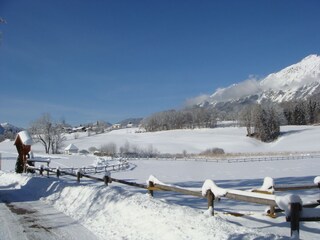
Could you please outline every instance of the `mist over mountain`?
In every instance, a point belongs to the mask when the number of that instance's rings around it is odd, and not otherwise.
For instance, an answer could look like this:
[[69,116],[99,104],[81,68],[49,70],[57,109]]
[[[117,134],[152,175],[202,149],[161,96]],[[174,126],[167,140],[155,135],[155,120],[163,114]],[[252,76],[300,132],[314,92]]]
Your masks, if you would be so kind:
[[243,105],[251,103],[274,102],[278,103],[295,100],[304,100],[313,95],[320,93],[320,56],[316,55],[310,55],[297,63],[287,67],[280,71],[269,75],[265,78],[260,80],[253,78],[244,81],[230,86],[229,87],[217,89],[212,95],[208,96],[204,95],[191,99],[188,104],[191,104],[201,106],[211,106],[226,110],[232,106],[239,104]]

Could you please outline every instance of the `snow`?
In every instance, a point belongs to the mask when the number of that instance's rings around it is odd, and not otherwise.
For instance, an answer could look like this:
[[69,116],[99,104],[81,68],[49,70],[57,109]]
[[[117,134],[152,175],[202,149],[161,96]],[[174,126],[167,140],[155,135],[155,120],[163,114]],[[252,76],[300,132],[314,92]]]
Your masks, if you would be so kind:
[[227,191],[227,190],[224,189],[217,186],[212,180],[208,179],[204,182],[204,183],[202,187],[202,196],[204,196],[205,197],[208,190],[212,190],[210,191],[214,194],[215,198],[220,198],[226,195]]
[[300,196],[293,194],[288,194],[284,196],[279,196],[275,198],[277,204],[279,208],[285,211],[286,216],[290,216],[290,204],[293,203],[300,203],[301,206],[303,204],[301,199]]
[[[29,201],[39,206],[39,213],[47,206],[53,207],[87,228],[99,239],[287,239],[290,235],[290,225],[285,220],[285,214],[279,213],[276,219],[267,217],[264,211],[267,206],[235,201],[222,197],[214,206],[215,217],[210,216],[211,209],[207,210],[207,199],[199,198],[166,191],[154,191],[154,199],[148,195],[146,190],[119,184],[114,182],[106,186],[101,182],[95,182],[82,177],[78,184],[75,177],[45,177],[12,173],[16,159],[17,153],[12,141],[0,142],[1,163],[0,180],[0,199],[4,199],[7,193],[12,192],[17,204]],[[212,161],[189,159],[142,159],[130,160],[128,169],[112,172],[112,177],[138,183],[144,183],[148,180],[156,183],[181,187],[198,191],[211,189],[218,196],[223,196],[225,192],[266,198],[275,200],[275,195],[267,195],[250,192],[251,189],[267,189],[274,184],[319,183],[320,158],[318,153],[320,126],[289,126],[281,128],[282,134],[278,140],[272,143],[264,143],[245,137],[245,128],[230,127],[211,129],[182,130],[150,133],[136,133],[137,128],[118,130],[103,134],[88,136],[84,133],[75,140],[71,135],[67,137],[66,145],[73,143],[83,150],[93,146],[97,147],[109,142],[115,142],[118,147],[127,142],[144,148],[150,144],[160,152],[182,153],[183,149],[190,153],[196,153],[212,147],[222,147],[233,158],[241,158],[255,156],[302,156],[306,159],[287,159],[268,161],[250,161],[244,162]],[[50,167],[72,167],[76,169],[86,166],[116,163],[117,159],[101,158],[91,155],[86,156],[78,154],[44,155],[42,145],[34,144],[32,150],[36,158],[50,159]],[[300,237],[304,239],[318,239],[320,231],[318,222],[302,222],[300,228]],[[292,191],[305,203],[319,199],[319,190]],[[284,209],[288,204],[287,193],[275,192]],[[319,208],[309,210],[303,209],[303,214],[319,214]],[[230,212],[242,213],[244,217],[231,216]],[[13,218],[7,227],[11,228],[14,223]]]
[[257,102],[261,102],[266,99],[276,102],[281,102],[301,99],[305,99],[317,90],[319,91],[320,81],[320,56],[316,55],[310,55],[303,59],[299,62],[285,68],[275,73],[270,74],[266,77],[259,80],[254,78],[250,78],[244,81],[229,86],[225,88],[219,88],[210,96],[193,98],[195,99],[189,101],[201,106],[208,102],[214,105],[220,102],[234,102],[240,99],[244,99],[251,96],[258,96]]
[[274,192],[274,182],[273,178],[269,177],[265,177],[263,183],[263,185],[257,190],[264,191],[272,193]]
[[70,144],[63,150],[69,150],[67,151],[71,150],[74,150],[78,151],[78,149],[74,144]]
[[320,184],[320,176],[316,176],[318,177],[315,177],[314,182],[316,184]]
[[18,133],[17,136],[19,136],[21,140],[24,145],[32,145],[33,143],[33,141],[30,135],[27,131],[22,131]]
[[168,185],[164,183],[157,179],[155,176],[152,175],[151,174],[146,182],[148,186],[151,181],[153,184]]

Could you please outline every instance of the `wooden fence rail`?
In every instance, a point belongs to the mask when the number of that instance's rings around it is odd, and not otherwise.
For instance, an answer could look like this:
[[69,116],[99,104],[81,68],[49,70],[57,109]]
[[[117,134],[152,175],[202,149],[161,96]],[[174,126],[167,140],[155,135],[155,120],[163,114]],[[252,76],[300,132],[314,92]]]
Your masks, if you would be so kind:
[[[320,154],[306,154],[304,155],[299,155],[277,156],[261,156],[255,157],[247,156],[231,157],[225,156],[227,157],[189,157],[181,158],[167,157],[161,158],[162,157],[157,157],[154,159],[161,161],[189,161],[204,162],[225,163],[233,163],[254,162],[275,161],[294,160],[298,160],[320,158]],[[151,158],[124,158],[127,160],[149,160],[153,158]]]

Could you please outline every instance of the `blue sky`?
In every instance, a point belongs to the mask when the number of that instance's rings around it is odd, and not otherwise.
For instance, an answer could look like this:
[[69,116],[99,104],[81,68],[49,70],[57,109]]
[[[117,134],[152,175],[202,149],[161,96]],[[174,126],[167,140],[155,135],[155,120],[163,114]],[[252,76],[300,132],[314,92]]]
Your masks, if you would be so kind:
[[114,123],[129,117],[144,117],[159,111],[183,107],[186,100],[204,94],[212,94],[217,88],[224,87],[247,79],[252,75],[260,78],[299,61],[308,55],[320,53],[320,1],[314,0],[264,0],[221,1],[159,0],[117,0],[112,1],[92,0],[0,0],[0,16],[8,22],[0,25],[2,36],[0,48],[0,122],[6,122],[25,127],[44,113],[50,113],[55,120],[63,120],[74,125],[102,120]]

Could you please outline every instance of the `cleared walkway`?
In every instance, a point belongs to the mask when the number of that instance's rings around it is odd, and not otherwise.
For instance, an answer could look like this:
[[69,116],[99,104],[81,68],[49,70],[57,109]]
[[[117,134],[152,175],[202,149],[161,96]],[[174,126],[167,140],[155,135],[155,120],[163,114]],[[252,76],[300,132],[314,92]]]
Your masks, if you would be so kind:
[[37,201],[16,202],[12,201],[8,198],[5,198],[0,204],[0,240],[25,240],[23,239],[33,240],[43,239],[50,240],[56,239],[73,240],[80,240],[84,239],[93,240],[98,239],[95,235],[76,221],[39,200]]

